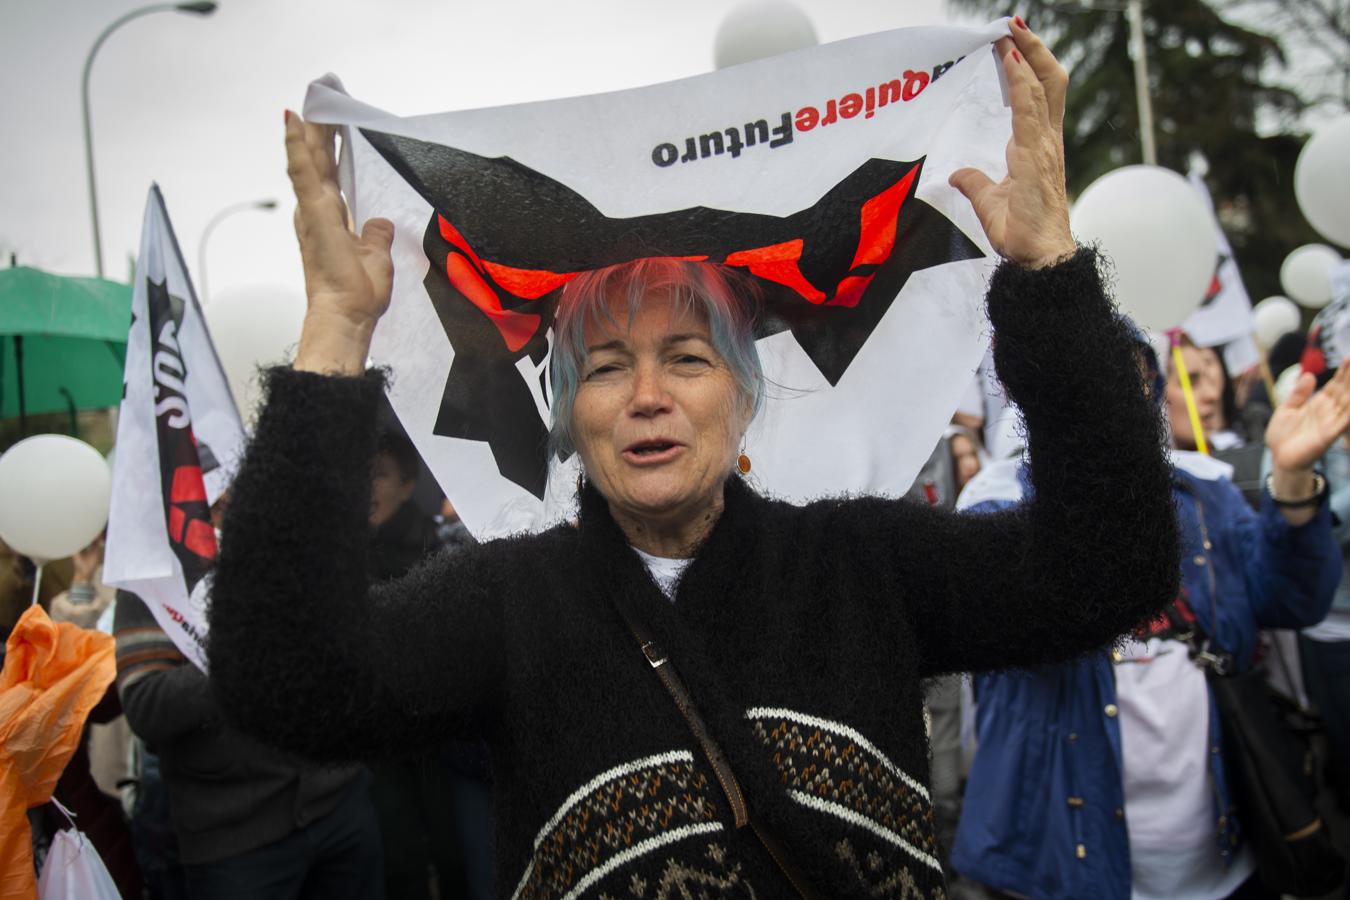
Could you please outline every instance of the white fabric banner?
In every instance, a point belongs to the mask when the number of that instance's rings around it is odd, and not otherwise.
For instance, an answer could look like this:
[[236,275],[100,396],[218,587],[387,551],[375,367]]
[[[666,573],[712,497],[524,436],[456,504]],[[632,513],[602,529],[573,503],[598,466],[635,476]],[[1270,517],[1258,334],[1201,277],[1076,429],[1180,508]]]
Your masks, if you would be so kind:
[[[1251,302],[1244,285],[1229,242],[1215,213],[1211,195],[1202,177],[1193,172],[1188,179],[1211,212],[1218,241],[1218,253],[1211,285],[1200,307],[1184,321],[1182,328],[1196,344],[1203,347],[1213,347],[1251,337],[1254,327]],[[1244,361],[1249,355],[1247,347],[1252,346],[1250,340],[1241,341]]]
[[390,399],[402,423],[471,531],[481,539],[545,527],[573,514],[578,463],[548,457],[550,325],[561,288],[576,273],[646,256],[693,258],[734,266],[759,280],[766,300],[757,344],[770,386],[768,401],[746,437],[756,483],[768,494],[796,501],[851,491],[903,496],[946,424],[983,352],[983,297],[995,257],[968,202],[946,182],[956,168],[975,165],[997,180],[1005,174],[1010,118],[991,42],[1008,33],[1006,19],[981,28],[935,27],[905,29],[846,40],[675,82],[602,95],[403,118],[350,99],[332,75],[311,84],[303,111],[308,120],[344,126],[343,183],[358,228],[372,216],[395,223],[393,303],[374,334],[372,360],[393,370]]
[[141,596],[160,625],[189,660],[205,671],[205,598],[216,553],[216,539],[209,508],[227,488],[245,443],[244,429],[193,290],[157,186],[150,187],[133,290],[132,319],[127,346],[123,397],[118,424],[104,581]]

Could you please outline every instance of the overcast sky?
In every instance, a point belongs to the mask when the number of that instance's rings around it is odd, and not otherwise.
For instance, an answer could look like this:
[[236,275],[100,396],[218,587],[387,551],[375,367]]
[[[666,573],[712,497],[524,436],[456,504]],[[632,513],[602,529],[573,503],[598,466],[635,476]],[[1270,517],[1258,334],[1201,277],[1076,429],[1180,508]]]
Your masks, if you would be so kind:
[[[276,212],[245,211],[224,221],[209,240],[208,270],[211,295],[252,285],[285,285],[300,294],[302,281],[290,218],[292,203],[284,171],[283,110],[300,108],[308,81],[328,71],[338,73],[353,97],[399,114],[426,113],[613,90],[692,75],[710,70],[714,35],[732,0],[488,0],[224,0],[209,18],[162,11],[124,24],[102,46],[92,70],[91,99],[105,273],[124,280],[137,247],[146,192],[152,180],[159,183],[193,275],[202,229],[216,212],[233,203],[269,197],[283,201]],[[64,274],[93,274],[94,265],[80,113],[80,74],[85,56],[103,27],[144,2],[134,0],[0,0],[0,109],[5,127],[0,145],[0,265],[14,252],[20,262]],[[944,0],[799,0],[824,42],[896,27],[952,21]]]

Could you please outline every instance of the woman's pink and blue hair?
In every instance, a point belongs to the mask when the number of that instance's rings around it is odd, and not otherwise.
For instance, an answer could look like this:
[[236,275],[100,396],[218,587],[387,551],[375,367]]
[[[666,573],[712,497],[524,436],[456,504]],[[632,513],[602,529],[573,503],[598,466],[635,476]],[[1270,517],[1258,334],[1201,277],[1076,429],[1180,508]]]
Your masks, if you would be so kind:
[[753,417],[763,403],[764,375],[755,345],[754,328],[759,296],[755,285],[747,276],[721,265],[664,258],[646,258],[578,274],[564,287],[553,323],[555,337],[550,371],[553,399],[550,447],[561,456],[575,451],[570,431],[573,409],[587,354],[585,334],[587,324],[614,329],[624,328],[616,314],[616,296],[626,299],[626,322],[631,322],[642,304],[655,294],[672,301],[676,315],[692,314],[706,319],[714,348],[728,367]]

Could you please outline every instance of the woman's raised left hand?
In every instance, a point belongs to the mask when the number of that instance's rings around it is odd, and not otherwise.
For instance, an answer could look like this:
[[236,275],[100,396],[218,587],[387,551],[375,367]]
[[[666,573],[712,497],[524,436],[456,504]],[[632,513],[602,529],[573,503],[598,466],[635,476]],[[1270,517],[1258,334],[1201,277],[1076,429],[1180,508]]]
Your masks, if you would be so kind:
[[977,168],[962,168],[953,173],[948,181],[969,199],[995,251],[1005,258],[1031,269],[1051,265],[1076,253],[1077,247],[1069,228],[1069,208],[1066,189],[1062,127],[1069,74],[1041,40],[1017,17],[1012,20],[1011,36],[995,43],[1007,78],[1012,109],[1012,137],[1007,148],[1007,177],[997,183]]

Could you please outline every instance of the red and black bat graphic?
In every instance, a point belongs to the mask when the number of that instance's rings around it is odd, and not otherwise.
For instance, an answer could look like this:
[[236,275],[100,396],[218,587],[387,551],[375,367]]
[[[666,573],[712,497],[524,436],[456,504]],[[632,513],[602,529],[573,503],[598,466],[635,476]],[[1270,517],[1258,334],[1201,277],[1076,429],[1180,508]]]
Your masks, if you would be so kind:
[[455,353],[433,433],[489,443],[501,474],[542,498],[547,475],[546,426],[517,364],[526,357],[540,367],[548,353],[548,334],[561,288],[578,273],[643,258],[668,257],[710,261],[742,269],[762,285],[764,305],[757,328],[758,337],[789,331],[831,386],[838,383],[914,271],[984,255],[943,213],[914,196],[924,161],[867,160],[811,206],[784,217],[702,207],[624,218],[609,218],[573,189],[508,157],[487,158],[446,146],[361,128],[362,135],[434,210],[422,243],[431,264],[424,285]]
[[217,544],[203,478],[203,463],[213,467],[214,461],[205,445],[198,445],[193,432],[185,385],[187,372],[178,337],[183,317],[184,300],[169,294],[166,281],[156,282],[147,278],[147,292],[152,368],[155,391],[155,419],[165,517],[171,547],[181,566],[187,595],[207,573],[215,560]]

